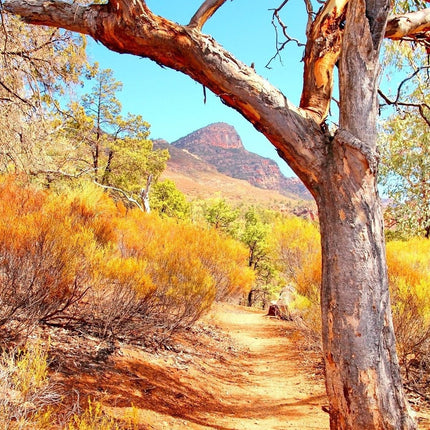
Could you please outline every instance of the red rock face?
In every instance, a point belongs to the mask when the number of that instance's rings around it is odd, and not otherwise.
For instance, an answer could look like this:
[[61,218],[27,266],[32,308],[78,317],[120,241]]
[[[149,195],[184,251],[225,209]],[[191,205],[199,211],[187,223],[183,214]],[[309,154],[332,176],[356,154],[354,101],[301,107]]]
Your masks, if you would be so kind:
[[220,172],[234,178],[246,180],[253,185],[265,189],[276,190],[284,194],[295,194],[305,199],[309,199],[310,195],[300,181],[295,178],[286,178],[281,172],[275,161],[260,156],[245,149],[241,140],[234,127],[225,123],[215,123],[198,130],[172,143],[173,147],[185,150],[212,165]]
[[209,145],[213,147],[217,147],[227,149],[245,149],[242,142],[234,127],[225,123],[214,123],[191,133],[184,137],[173,143],[174,146],[185,149],[193,148],[197,145]]

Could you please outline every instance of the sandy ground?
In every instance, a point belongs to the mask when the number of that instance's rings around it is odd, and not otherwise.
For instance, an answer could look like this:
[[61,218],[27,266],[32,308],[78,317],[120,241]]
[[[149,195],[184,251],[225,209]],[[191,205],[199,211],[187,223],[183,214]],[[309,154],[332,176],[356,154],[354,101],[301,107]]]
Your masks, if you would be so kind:
[[[134,416],[135,429],[156,430],[214,429],[221,430],[329,429],[329,416],[322,408],[327,405],[322,373],[318,368],[315,353],[306,349],[306,343],[291,323],[270,318],[262,312],[231,305],[224,305],[215,309],[200,326],[174,341],[174,351],[165,350],[154,353],[143,352],[137,348],[124,348],[98,367],[86,367],[81,362],[81,370],[71,369],[69,375],[64,374],[71,392],[76,391],[101,401],[109,412],[119,418]],[[427,418],[421,417],[420,429],[430,429]]]

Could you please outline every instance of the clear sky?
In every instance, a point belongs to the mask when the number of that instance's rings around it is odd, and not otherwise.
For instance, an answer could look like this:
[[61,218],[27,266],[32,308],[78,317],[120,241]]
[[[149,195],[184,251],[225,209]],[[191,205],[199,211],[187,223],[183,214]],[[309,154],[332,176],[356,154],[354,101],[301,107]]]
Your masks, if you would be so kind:
[[[213,122],[225,122],[235,126],[246,148],[263,156],[275,159],[288,177],[294,175],[264,136],[255,130],[252,125],[234,110],[223,105],[220,100],[208,91],[206,104],[203,103],[203,87],[181,73],[162,68],[150,60],[134,56],[114,53],[91,41],[89,45],[90,58],[94,61],[98,61],[103,69],[113,69],[115,78],[123,83],[123,90],[117,95],[123,106],[123,111],[141,115],[151,126],[151,138],[164,138],[171,142]],[[278,59],[272,62],[271,69],[264,68],[268,61],[275,53],[275,32],[271,23],[272,13],[269,9],[279,6],[281,0],[234,0],[226,2],[206,24],[203,29],[205,33],[210,34],[222,45],[243,62],[249,65],[253,62],[258,73],[284,92],[291,102],[298,104],[300,96],[303,69],[301,61],[303,50],[292,44],[282,53],[282,64]],[[182,24],[187,24],[203,0],[147,0],[147,4],[153,12]],[[282,17],[291,35],[304,41],[304,32],[306,21],[303,2],[299,0],[290,0],[291,5]]]

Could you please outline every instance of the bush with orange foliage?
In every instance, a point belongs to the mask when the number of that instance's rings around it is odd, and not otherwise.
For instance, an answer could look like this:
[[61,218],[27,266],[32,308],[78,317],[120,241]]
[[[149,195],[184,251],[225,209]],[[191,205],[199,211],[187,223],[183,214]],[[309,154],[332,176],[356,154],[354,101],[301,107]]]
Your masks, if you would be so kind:
[[28,186],[20,187],[10,178],[3,178],[0,183],[0,267],[0,329],[3,329],[3,337],[13,337],[18,333],[28,332],[34,325],[54,318],[65,310],[81,297],[87,287],[88,277],[82,257],[82,250],[85,239],[80,231],[74,231],[72,222],[65,209],[63,200],[59,198],[53,201],[46,192],[38,191]]
[[191,325],[209,308],[215,299],[224,299],[228,296],[240,294],[248,288],[253,280],[253,274],[246,266],[247,251],[240,243],[221,236],[213,230],[203,229],[185,222],[169,219],[161,219],[156,215],[148,215],[134,210],[124,222],[120,229],[122,234],[120,248],[124,258],[134,257],[147,263],[147,272],[156,288],[151,314],[148,318],[152,325],[168,331]]
[[215,232],[175,220],[161,219],[156,215],[149,215],[136,210],[124,211],[99,188],[87,184],[74,191],[61,195],[39,190],[27,184],[19,185],[16,179],[10,177],[0,179],[0,327],[3,337],[27,333],[36,325],[42,323],[77,329],[110,340],[118,338],[144,340],[152,330],[168,332],[191,325],[208,309],[216,298],[223,298],[247,289],[252,281],[252,273],[246,266],[246,250],[237,242],[221,237]]

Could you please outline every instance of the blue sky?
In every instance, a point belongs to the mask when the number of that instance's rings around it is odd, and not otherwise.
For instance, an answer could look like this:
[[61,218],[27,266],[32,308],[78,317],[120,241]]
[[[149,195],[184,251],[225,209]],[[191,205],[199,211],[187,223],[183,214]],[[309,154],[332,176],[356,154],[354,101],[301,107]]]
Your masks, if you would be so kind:
[[[248,150],[276,160],[287,177],[294,175],[283,160],[279,158],[271,144],[233,109],[227,107],[208,91],[207,103],[204,105],[202,86],[181,73],[162,68],[148,59],[110,52],[102,46],[91,41],[89,45],[90,59],[98,62],[103,69],[113,69],[115,78],[123,83],[123,89],[118,95],[125,113],[129,112],[142,115],[145,120],[151,124],[151,138],[163,138],[171,142],[213,122],[227,122],[235,127]],[[282,53],[282,63],[278,60],[274,61],[270,70],[264,67],[275,52],[275,33],[271,23],[272,12],[268,9],[278,7],[281,0],[234,0],[226,2],[206,24],[203,31],[211,35],[240,60],[248,64],[255,63],[256,71],[281,90],[293,103],[298,104],[301,90],[302,74],[302,48],[298,48],[292,44]],[[186,25],[203,0],[184,0],[180,2],[169,0],[147,0],[147,4],[153,12]],[[299,38],[303,41],[304,27],[306,23],[302,0],[290,0],[291,4],[290,9],[285,11],[283,18],[291,35]]]

